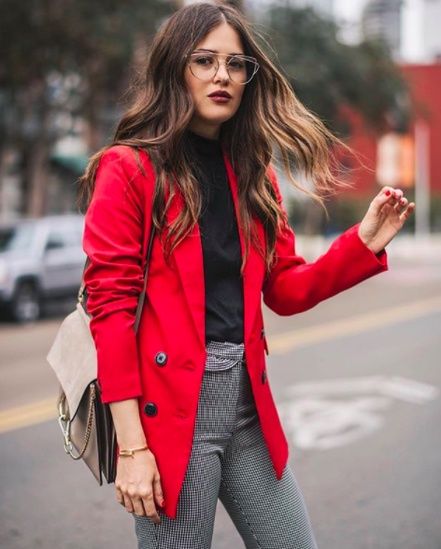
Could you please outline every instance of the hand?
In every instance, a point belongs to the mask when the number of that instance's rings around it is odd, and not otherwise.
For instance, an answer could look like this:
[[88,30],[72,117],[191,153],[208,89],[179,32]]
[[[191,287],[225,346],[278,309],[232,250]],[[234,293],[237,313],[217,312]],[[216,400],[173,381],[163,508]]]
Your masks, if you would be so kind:
[[115,480],[116,496],[119,503],[125,507],[127,511],[140,516],[147,516],[151,518],[154,523],[160,523],[160,518],[155,507],[154,498],[160,507],[164,503],[160,481],[160,477],[155,458],[150,450],[135,453],[133,457],[127,456],[123,457],[119,455],[117,463],[117,472]]
[[383,188],[372,201],[369,206],[368,211],[359,225],[358,234],[361,240],[375,253],[379,252],[392,240],[402,227],[409,216],[415,210],[415,202],[409,203],[402,190],[387,186]]

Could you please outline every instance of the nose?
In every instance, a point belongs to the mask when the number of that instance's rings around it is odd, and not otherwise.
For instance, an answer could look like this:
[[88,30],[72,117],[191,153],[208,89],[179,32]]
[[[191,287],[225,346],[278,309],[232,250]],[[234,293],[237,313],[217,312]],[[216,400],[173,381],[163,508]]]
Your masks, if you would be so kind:
[[219,65],[216,73],[214,77],[214,81],[222,80],[225,81],[230,79],[226,66],[226,63],[224,62],[219,61]]

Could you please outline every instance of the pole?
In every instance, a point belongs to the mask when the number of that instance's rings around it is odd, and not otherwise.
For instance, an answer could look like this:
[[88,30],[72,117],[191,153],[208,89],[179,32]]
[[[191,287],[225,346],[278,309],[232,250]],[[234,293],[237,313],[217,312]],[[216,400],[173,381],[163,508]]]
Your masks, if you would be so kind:
[[415,235],[420,241],[427,240],[430,234],[430,193],[429,170],[429,128],[427,124],[424,120],[416,120],[415,125],[415,160],[416,164],[415,168],[415,201],[416,205],[415,212]]

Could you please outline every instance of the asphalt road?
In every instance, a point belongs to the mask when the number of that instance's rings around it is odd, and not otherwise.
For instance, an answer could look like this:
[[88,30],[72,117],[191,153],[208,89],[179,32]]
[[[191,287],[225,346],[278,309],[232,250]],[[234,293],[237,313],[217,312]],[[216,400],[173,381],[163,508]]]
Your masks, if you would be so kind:
[[[322,303],[310,311],[291,317],[279,317],[265,308],[266,330],[269,336],[268,376],[290,444],[290,462],[304,495],[320,549],[441,549],[441,442],[440,437],[441,405],[441,257],[412,264],[390,260],[390,270]],[[3,321],[0,325],[0,486],[0,547],[6,549],[128,549],[136,547],[132,517],[115,501],[113,485],[99,487],[83,463],[74,462],[64,454],[60,432],[53,413],[57,383],[44,357],[61,319],[56,309],[53,317],[21,328]],[[244,546],[223,507],[219,502],[212,549],[240,549]]]

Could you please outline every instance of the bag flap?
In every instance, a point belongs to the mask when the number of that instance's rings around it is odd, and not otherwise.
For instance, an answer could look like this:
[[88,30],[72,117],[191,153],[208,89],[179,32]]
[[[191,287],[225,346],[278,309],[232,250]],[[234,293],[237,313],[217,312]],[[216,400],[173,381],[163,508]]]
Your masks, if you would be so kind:
[[81,303],[77,302],[76,309],[66,317],[61,324],[46,358],[56,375],[66,396],[71,420],[75,416],[82,397],[89,384],[97,378],[97,368],[96,347],[89,326],[90,318],[85,311]]

